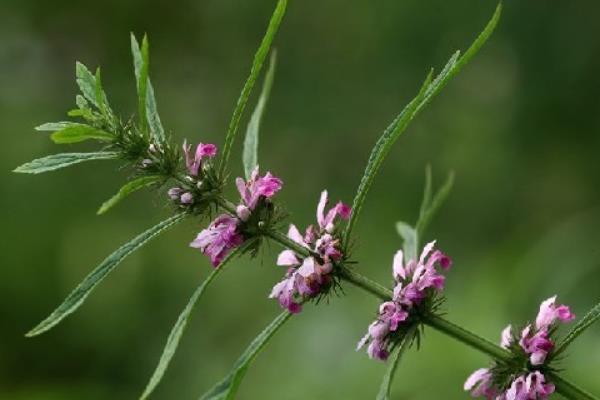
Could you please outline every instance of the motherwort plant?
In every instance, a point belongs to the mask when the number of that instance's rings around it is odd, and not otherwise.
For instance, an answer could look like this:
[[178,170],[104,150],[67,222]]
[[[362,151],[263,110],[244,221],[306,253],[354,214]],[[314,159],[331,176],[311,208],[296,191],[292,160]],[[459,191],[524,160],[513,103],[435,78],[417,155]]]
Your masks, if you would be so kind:
[[[493,360],[489,368],[477,370],[464,385],[473,395],[496,399],[544,399],[555,391],[570,399],[596,399],[561,376],[556,366],[567,347],[587,328],[600,318],[600,305],[596,306],[560,340],[556,340],[557,322],[569,322],[575,317],[566,306],[557,305],[554,297],[542,303],[536,322],[516,331],[509,327],[503,333],[500,347],[449,321],[440,315],[446,271],[451,267],[451,259],[431,242],[418,252],[426,227],[450,191],[453,180],[452,175],[436,194],[432,191],[431,174],[428,169],[423,201],[415,227],[399,222],[396,227],[405,244],[393,257],[393,288],[387,288],[358,273],[361,264],[352,259],[351,244],[359,240],[354,231],[371,186],[392,146],[414,118],[474,56],[491,35],[500,17],[502,6],[498,6],[489,23],[464,54],[455,51],[439,74],[428,73],[417,94],[393,120],[374,146],[351,206],[340,201],[330,206],[328,191],[322,191],[316,210],[316,223],[301,231],[292,223],[283,234],[285,211],[276,202],[276,195],[283,187],[284,181],[272,172],[261,173],[258,166],[258,138],[260,123],[274,78],[276,55],[270,49],[287,7],[287,0],[278,1],[236,105],[222,146],[205,143],[175,145],[165,131],[158,113],[155,95],[149,76],[149,45],[146,37],[139,43],[132,34],[131,43],[138,96],[137,118],[122,118],[113,110],[103,89],[100,68],[93,73],[81,63],[76,64],[76,80],[81,92],[76,98],[76,108],[67,113],[77,121],[42,124],[36,130],[52,132],[49,136],[57,145],[92,140],[100,143],[99,151],[55,154],[29,162],[14,170],[19,173],[38,174],[93,160],[116,160],[131,171],[130,178],[117,193],[100,206],[98,214],[105,213],[133,192],[145,188],[163,189],[165,201],[172,207],[172,216],[138,235],[102,261],[51,314],[26,335],[32,337],[48,331],[81,306],[93,289],[129,255],[166,230],[187,218],[214,218],[189,244],[208,257],[214,269],[195,291],[173,327],[157,366],[141,396],[146,399],[160,382],[174,354],[192,311],[206,288],[235,257],[247,254],[254,255],[265,240],[274,241],[283,247],[275,263],[284,268],[283,277],[266,296],[277,300],[284,311],[255,338],[224,379],[203,395],[202,399],[234,399],[246,371],[259,352],[291,316],[350,283],[379,298],[382,302],[358,347],[366,346],[369,357],[390,363],[377,398],[388,399],[395,370],[404,351],[413,343],[420,343],[422,330],[428,326],[490,356]],[[249,98],[270,52],[271,58],[257,106],[249,120],[244,143],[243,158],[245,176],[235,179],[240,200],[232,201],[224,197],[231,151]]]

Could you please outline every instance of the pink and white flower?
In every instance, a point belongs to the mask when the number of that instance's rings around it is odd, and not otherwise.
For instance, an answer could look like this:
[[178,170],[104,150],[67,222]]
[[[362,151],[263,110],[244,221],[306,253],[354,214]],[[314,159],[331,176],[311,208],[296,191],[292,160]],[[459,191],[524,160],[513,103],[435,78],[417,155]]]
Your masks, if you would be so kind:
[[183,151],[185,158],[186,162],[186,166],[189,174],[193,177],[197,177],[201,168],[203,159],[208,158],[212,158],[216,156],[217,152],[217,147],[213,144],[207,144],[199,143],[196,147],[194,154],[192,156],[192,145],[188,144],[186,139],[183,144]]
[[385,361],[389,354],[389,348],[391,344],[390,335],[397,331],[400,325],[409,318],[411,310],[434,292],[441,292],[444,287],[445,277],[438,272],[436,266],[443,270],[449,269],[451,265],[451,259],[439,250],[434,250],[435,241],[427,244],[424,248],[418,260],[409,260],[404,263],[404,254],[400,249],[395,255],[393,261],[393,275],[396,283],[394,288],[392,301],[388,301],[381,304],[377,320],[370,325],[368,332],[358,344],[357,351],[369,342],[367,353],[371,358]]
[[246,181],[242,178],[238,177],[236,180],[236,185],[241,197],[241,203],[236,210],[238,217],[244,221],[248,219],[252,212],[256,207],[260,198],[270,198],[276,194],[282,188],[283,184],[282,180],[268,172],[263,176],[259,176],[259,167],[257,166],[251,174],[250,178]]
[[195,240],[190,243],[190,247],[197,248],[210,258],[213,267],[218,267],[225,257],[232,249],[241,245],[244,241],[243,237],[238,230],[238,219],[228,215],[224,214],[219,216],[205,229],[200,232]]

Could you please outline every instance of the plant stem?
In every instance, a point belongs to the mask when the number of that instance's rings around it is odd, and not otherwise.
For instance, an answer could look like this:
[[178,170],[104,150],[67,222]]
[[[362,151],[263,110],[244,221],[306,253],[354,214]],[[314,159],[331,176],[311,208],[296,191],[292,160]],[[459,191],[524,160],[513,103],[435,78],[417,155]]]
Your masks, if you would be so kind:
[[[501,363],[510,359],[510,352],[482,337],[437,315],[431,314],[420,315],[421,322],[435,329],[440,332],[490,356]],[[390,300],[394,294],[391,290],[368,278],[346,267],[342,267],[338,273],[340,278],[385,301]],[[597,398],[580,388],[554,373],[549,373],[550,380],[555,384],[558,393],[571,400],[598,400]],[[284,247],[290,249],[303,257],[315,256],[312,251],[295,242],[279,231],[273,230],[267,230],[264,234]],[[217,203],[226,210],[235,215],[235,205],[221,197],[217,197]]]

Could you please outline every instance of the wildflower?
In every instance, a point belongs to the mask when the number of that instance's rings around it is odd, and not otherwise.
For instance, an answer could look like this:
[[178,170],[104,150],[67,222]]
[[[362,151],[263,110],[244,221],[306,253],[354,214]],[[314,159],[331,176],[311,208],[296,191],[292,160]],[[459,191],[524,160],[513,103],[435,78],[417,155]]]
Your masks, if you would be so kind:
[[204,158],[212,158],[216,156],[217,152],[217,147],[213,144],[207,144],[199,143],[193,156],[191,152],[192,146],[188,144],[186,139],[183,145],[183,150],[186,162],[186,166],[189,174],[193,177],[197,177],[199,173]]
[[[259,206],[261,199],[266,199],[271,197],[282,188],[283,182],[269,172],[263,176],[259,175],[258,166],[253,172],[251,177],[246,183],[241,177],[236,180],[241,197],[241,201],[236,210],[236,215],[232,216],[224,214],[219,216],[211,223],[209,227],[201,231],[190,246],[199,249],[209,257],[213,266],[218,267],[228,253],[233,249],[241,245],[247,239],[243,224]],[[169,196],[176,199],[179,194],[179,201],[183,204],[193,203],[193,195],[188,192],[182,194],[181,188],[172,188],[169,192]],[[198,149],[197,154],[203,152]]]
[[[474,372],[465,382],[464,389],[471,392],[472,397],[486,397],[487,399],[508,400],[546,399],[554,392],[555,388],[551,382],[547,382],[546,377],[540,369],[544,366],[548,356],[553,349],[555,344],[551,337],[557,321],[568,322],[575,318],[567,305],[556,305],[556,295],[542,302],[534,325],[529,324],[522,329],[518,338],[513,335],[512,325],[508,325],[501,333],[501,347],[511,351],[516,361],[516,365],[526,364],[529,371],[524,374],[522,370],[514,371],[506,371],[506,367],[501,368],[497,365],[490,369],[481,369]],[[503,387],[497,387],[494,383],[495,374],[502,373],[511,377],[511,381]]]
[[339,238],[335,232],[336,224],[340,218],[346,220],[350,217],[351,208],[340,201],[325,214],[325,209],[328,202],[328,192],[323,190],[317,209],[317,227],[310,225],[303,235],[294,224],[290,225],[288,237],[302,247],[310,251],[313,255],[306,257],[288,249],[281,252],[278,257],[277,264],[288,268],[284,279],[273,287],[270,298],[277,298],[281,306],[292,313],[299,313],[302,308],[301,304],[304,300],[318,296],[327,288],[331,286],[333,267],[343,259],[343,255]]
[[394,343],[394,333],[398,332],[401,324],[409,319],[411,311],[426,299],[443,290],[446,278],[437,271],[436,264],[444,270],[450,269],[451,263],[450,258],[440,251],[434,249],[435,242],[429,242],[424,248],[418,260],[410,260],[404,264],[404,254],[400,249],[395,255],[393,261],[393,273],[395,284],[392,301],[383,302],[380,306],[377,319],[370,325],[367,333],[357,345],[357,351],[369,343],[367,351],[370,358],[385,361]]

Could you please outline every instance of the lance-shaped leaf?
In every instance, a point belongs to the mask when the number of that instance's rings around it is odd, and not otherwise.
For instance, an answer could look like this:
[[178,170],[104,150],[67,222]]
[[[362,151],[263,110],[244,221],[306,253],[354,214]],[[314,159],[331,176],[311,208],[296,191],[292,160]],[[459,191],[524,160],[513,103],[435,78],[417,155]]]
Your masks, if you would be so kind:
[[78,126],[82,124],[80,124],[75,122],[67,121],[60,121],[62,122],[45,123],[36,127],[35,128],[36,131],[45,132],[49,131],[52,132],[59,131],[72,126]]
[[552,357],[554,357],[562,353],[575,339],[596,322],[600,320],[600,302],[590,310],[569,332],[559,343]]
[[271,55],[269,68],[267,71],[259,99],[248,125],[245,138],[243,152],[243,161],[246,178],[249,180],[252,172],[258,164],[258,154],[259,132],[262,118],[271,90],[274,78],[276,63],[276,52],[274,49]]
[[211,273],[194,292],[184,309],[179,316],[169,335],[158,364],[140,399],[145,399],[149,397],[162,379],[176,351],[190,316],[196,304],[210,283],[224,270],[231,260],[238,255],[243,253],[250,243],[246,243],[243,247],[239,247],[228,255],[222,262],[219,267],[214,269]]
[[245,83],[237,102],[230,123],[223,147],[222,156],[220,160],[219,171],[219,175],[223,176],[228,162],[235,137],[237,133],[242,115],[256,81],[261,71],[263,65],[279,27],[286,10],[287,4],[287,0],[279,0],[270,21],[265,35],[255,55],[249,76]]
[[126,184],[120,189],[118,193],[102,204],[102,205],[97,212],[98,216],[106,212],[126,197],[132,193],[140,189],[154,184],[164,180],[163,176],[152,175],[154,176],[143,176],[135,179],[131,181]]
[[413,339],[414,332],[417,328],[416,326],[412,326],[405,335],[393,351],[387,361],[388,367],[384,376],[376,400],[390,400],[393,380],[398,366],[403,355]]
[[121,247],[109,256],[80,283],[69,295],[58,308],[53,311],[47,318],[25,335],[29,337],[35,336],[45,332],[52,328],[77,309],[81,305],[96,286],[128,256],[148,242],[150,240],[178,222],[182,221],[186,214],[180,213],[163,221],[139,235]]
[[424,85],[419,93],[385,131],[373,149],[353,203],[352,214],[344,234],[344,242],[347,243],[361,210],[368,191],[372,182],[391,146],[406,128],[408,124],[431,100],[446,85],[450,78],[457,74],[472,58],[476,54],[493,32],[501,15],[502,4],[499,3],[490,21],[461,58],[459,51],[455,52],[437,77],[433,81]]
[[416,230],[419,238],[423,237],[426,229],[433,218],[445,201],[450,193],[454,183],[454,173],[450,172],[445,182],[431,199],[432,184],[431,171],[428,167],[426,175],[426,186],[424,196],[416,226]]
[[54,143],[61,144],[67,144],[76,143],[91,139],[94,139],[102,141],[112,141],[115,137],[108,132],[83,124],[73,124],[55,132],[50,136]]
[[144,36],[141,49],[133,33],[131,35],[131,47],[133,58],[135,76],[136,76],[138,95],[138,110],[140,121],[140,125],[144,128],[148,125],[152,137],[159,143],[165,141],[164,130],[158,112],[153,86],[149,77],[149,43],[146,35]]
[[266,344],[286,321],[293,315],[285,311],[279,315],[276,319],[271,322],[269,326],[256,337],[242,355],[236,362],[230,373],[219,383],[201,397],[200,400],[229,400],[234,399],[240,384],[251,363]]
[[396,222],[396,227],[398,234],[403,238],[403,248],[404,256],[407,263],[410,260],[416,260],[418,252],[418,233],[413,227],[406,223],[401,221]]
[[36,174],[52,171],[87,161],[115,159],[119,157],[119,152],[92,152],[90,153],[61,153],[48,156],[31,161],[16,168],[13,172],[21,173]]
[[76,61],[76,81],[85,99],[90,102],[97,107],[100,108],[97,100],[96,93],[96,81],[95,77],[84,64]]

